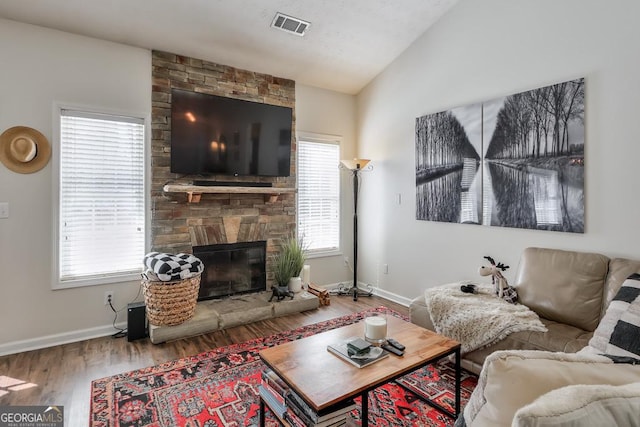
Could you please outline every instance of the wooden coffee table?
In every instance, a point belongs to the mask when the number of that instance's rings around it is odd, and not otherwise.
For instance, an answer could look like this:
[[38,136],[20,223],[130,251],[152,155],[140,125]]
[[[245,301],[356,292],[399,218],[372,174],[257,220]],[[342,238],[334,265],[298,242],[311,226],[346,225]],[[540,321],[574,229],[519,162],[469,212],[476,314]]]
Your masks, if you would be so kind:
[[[447,410],[435,402],[419,397],[452,418],[456,418],[460,411],[460,343],[413,324],[388,315],[388,335],[406,346],[404,357],[398,357],[392,354],[388,357],[363,368],[358,368],[327,351],[327,345],[339,342],[351,337],[364,335],[364,323],[360,322],[270,348],[261,351],[260,356],[265,363],[315,411],[319,412],[333,405],[361,396],[362,400],[362,427],[368,426],[368,392],[376,388],[449,355],[455,355],[455,407],[453,412]],[[260,398],[260,426],[264,426],[265,401]]]

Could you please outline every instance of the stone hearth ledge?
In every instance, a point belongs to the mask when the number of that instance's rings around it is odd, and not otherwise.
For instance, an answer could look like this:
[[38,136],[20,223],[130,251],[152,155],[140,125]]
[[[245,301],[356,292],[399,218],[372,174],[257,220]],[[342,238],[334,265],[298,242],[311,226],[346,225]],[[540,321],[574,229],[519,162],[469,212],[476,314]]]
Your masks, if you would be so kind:
[[269,302],[272,291],[235,296],[219,300],[210,300],[198,302],[193,318],[178,325],[172,326],[161,326],[149,325],[149,335],[152,343],[157,344],[172,340],[180,339],[267,319],[310,310],[317,309],[319,305],[319,301],[317,297],[305,291],[295,294],[293,300],[287,297],[283,300]]

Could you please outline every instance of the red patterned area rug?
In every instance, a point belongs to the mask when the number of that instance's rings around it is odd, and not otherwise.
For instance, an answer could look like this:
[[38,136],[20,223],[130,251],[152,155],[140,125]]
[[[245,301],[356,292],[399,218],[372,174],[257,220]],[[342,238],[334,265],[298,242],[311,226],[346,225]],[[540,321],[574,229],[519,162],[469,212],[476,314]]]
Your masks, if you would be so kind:
[[[189,357],[138,370],[92,381],[90,412],[90,426],[95,427],[118,427],[141,426],[168,427],[182,426],[195,427],[226,427],[257,426],[259,414],[258,386],[261,381],[261,372],[265,367],[257,354],[262,349],[360,321],[367,312],[381,310],[401,318],[406,318],[397,312],[381,307],[302,327],[290,331],[221,348]],[[369,400],[369,424],[375,426],[453,426],[453,420],[420,400],[417,396],[393,382],[373,391]],[[452,408],[454,399],[453,367],[448,361],[441,361],[397,380],[410,388],[420,390],[427,396],[447,408]],[[463,370],[462,379],[462,403],[465,404],[477,381],[477,377]],[[360,413],[357,408],[351,414],[354,424],[360,425]],[[272,427],[279,426],[278,422],[267,413],[266,425]]]

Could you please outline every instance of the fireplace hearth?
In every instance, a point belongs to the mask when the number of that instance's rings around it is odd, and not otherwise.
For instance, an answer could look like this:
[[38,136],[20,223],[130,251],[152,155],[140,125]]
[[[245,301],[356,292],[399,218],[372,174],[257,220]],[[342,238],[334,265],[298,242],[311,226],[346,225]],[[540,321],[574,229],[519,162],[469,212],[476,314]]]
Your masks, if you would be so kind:
[[261,292],[266,290],[266,241],[257,241],[226,244],[219,244],[193,247],[193,254],[203,262],[205,268],[201,278],[200,289],[198,299],[199,301],[222,298],[239,294]]

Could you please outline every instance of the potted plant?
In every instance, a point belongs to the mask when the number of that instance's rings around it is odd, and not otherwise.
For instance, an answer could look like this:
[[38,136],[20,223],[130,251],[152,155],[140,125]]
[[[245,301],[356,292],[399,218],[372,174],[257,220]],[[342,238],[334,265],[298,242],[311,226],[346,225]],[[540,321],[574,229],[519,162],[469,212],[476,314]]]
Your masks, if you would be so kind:
[[306,257],[306,252],[302,241],[290,236],[283,243],[280,251],[275,257],[273,266],[275,278],[278,286],[288,286],[291,291],[299,293],[302,289],[300,274],[303,268]]

